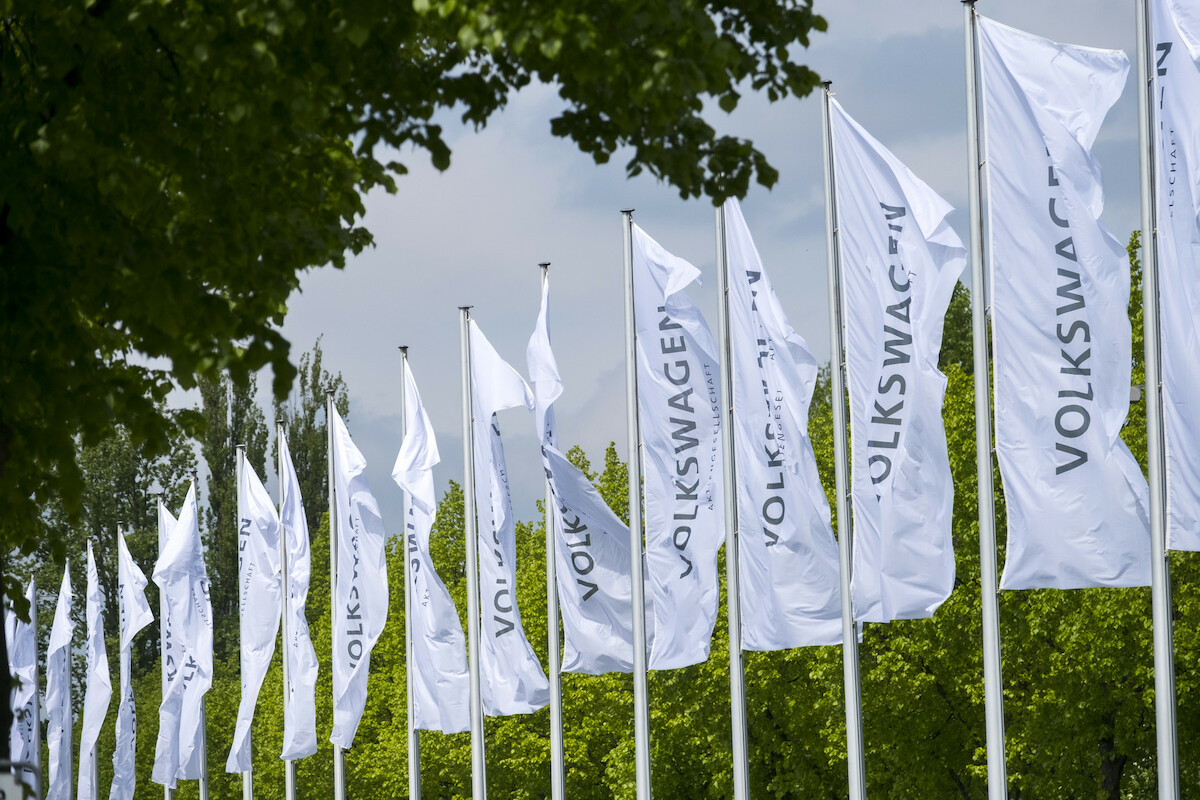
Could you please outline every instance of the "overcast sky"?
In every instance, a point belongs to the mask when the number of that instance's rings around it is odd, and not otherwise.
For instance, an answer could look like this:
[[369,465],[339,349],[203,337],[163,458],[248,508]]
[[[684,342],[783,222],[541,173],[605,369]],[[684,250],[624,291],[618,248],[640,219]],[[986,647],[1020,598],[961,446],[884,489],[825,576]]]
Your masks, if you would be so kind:
[[[459,306],[471,304],[473,316],[501,354],[521,372],[539,301],[539,261],[550,261],[552,338],[566,389],[557,407],[560,443],[583,445],[595,465],[610,440],[625,454],[622,235],[619,208],[635,207],[635,221],[668,249],[700,267],[704,283],[689,290],[715,331],[714,210],[708,199],[683,202],[676,191],[647,177],[626,180],[621,152],[605,167],[549,134],[549,120],[562,108],[553,87],[535,86],[522,91],[479,133],[444,117],[453,154],[450,170],[439,174],[422,153],[401,153],[411,173],[399,179],[396,195],[377,192],[367,197],[365,222],[377,244],[341,270],[312,270],[291,300],[284,330],[297,359],[322,333],[326,366],[343,375],[350,389],[350,431],[368,461],[368,477],[391,530],[399,525],[400,492],[389,476],[400,442],[398,345],[408,345],[412,368],[437,430],[442,463],[435,473],[440,495],[449,479],[462,480]],[[958,0],[818,0],[816,10],[828,20],[828,31],[795,55],[832,84],[843,107],[959,210],[967,205],[963,10]],[[790,321],[822,362],[829,359],[819,92],[771,104],[747,91],[734,115],[716,111],[709,120],[721,131],[752,139],[781,173],[775,188],[753,187],[743,202],[744,213]],[[1007,24],[1062,41],[1123,50],[1134,57],[1134,6],[1127,0],[1010,0],[978,3],[979,11]],[[1122,242],[1138,223],[1136,88],[1132,72],[1123,96],[1110,114],[1096,146],[1107,184],[1106,224]],[[532,415],[518,409],[500,415],[518,519],[532,519],[544,490]],[[951,221],[966,241],[965,214],[956,212]]]

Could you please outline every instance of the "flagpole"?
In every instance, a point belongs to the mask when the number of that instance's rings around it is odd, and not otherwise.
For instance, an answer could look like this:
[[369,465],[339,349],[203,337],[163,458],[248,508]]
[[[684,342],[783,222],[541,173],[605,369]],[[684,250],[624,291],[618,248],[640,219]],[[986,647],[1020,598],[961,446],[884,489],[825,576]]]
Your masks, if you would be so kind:
[[625,288],[626,402],[628,437],[628,490],[631,567],[635,743],[636,800],[651,800],[651,784],[650,740],[643,565],[641,446],[637,398],[636,326],[632,256],[633,209],[623,209],[624,265]]
[[831,81],[824,84],[822,112],[823,122],[827,255],[831,348],[831,404],[834,430],[835,480],[842,621],[843,659],[849,788],[850,800],[866,800],[865,756],[858,643],[858,626],[854,618],[851,584],[853,528],[849,503],[848,470],[849,452],[845,414],[844,357],[845,349],[843,328],[834,162],[830,113]]
[[[565,796],[565,780],[561,676],[561,647],[559,625],[559,603],[556,574],[556,531],[553,510],[554,502],[548,474],[545,479],[546,580],[547,588],[547,617],[550,707],[551,800],[563,800]],[[548,278],[549,262],[540,262],[541,284],[544,293]],[[544,436],[544,431],[539,431],[539,437]]]
[[[209,800],[209,783],[207,751],[206,701],[206,697],[201,697],[200,706],[199,731],[199,756],[201,763],[201,768],[199,780],[199,800]],[[193,486],[198,482],[197,471],[194,467],[190,470]]]
[[992,451],[992,423],[990,401],[988,330],[989,303],[985,270],[980,175],[983,165],[981,155],[978,96],[977,18],[973,0],[964,0],[966,39],[968,127],[968,182],[971,268],[973,293],[972,316],[978,506],[979,522],[986,731],[989,800],[1003,800],[1008,797],[1006,765],[1001,648],[999,617]]
[[462,360],[461,365],[464,461],[464,507],[468,617],[469,671],[471,734],[472,794],[473,800],[486,800],[486,765],[484,749],[484,733],[480,673],[480,623],[476,526],[473,408],[470,343],[470,306],[461,306],[460,311]]
[[720,375],[722,400],[724,405],[721,423],[725,525],[726,602],[728,625],[730,688],[734,793],[735,800],[746,800],[749,796],[748,781],[748,742],[740,611],[738,521],[732,365],[732,349],[729,314],[729,282],[725,208],[723,204],[716,209],[717,287],[718,291],[718,338],[721,349]]
[[[168,680],[167,663],[165,647],[165,632],[168,615],[168,608],[164,592],[160,589],[159,593],[160,599],[160,658],[162,670],[162,696],[165,697],[168,687]],[[158,557],[161,558],[165,544],[161,522],[165,505],[165,489],[158,492]],[[164,800],[174,800],[174,791],[171,787],[164,785]]]
[[[413,685],[413,627],[412,622],[413,596],[411,558],[406,556],[403,561],[405,588],[404,598],[405,619],[406,689],[406,707],[408,734],[409,798],[421,798],[420,751],[420,735],[416,725]],[[407,420],[408,346],[400,346],[402,366],[400,400],[401,442],[407,434]],[[404,542],[403,546],[406,553],[411,552],[409,524],[406,511]],[[410,500],[408,491],[402,489],[402,508],[408,509]]]
[[[93,746],[92,765],[92,782],[93,792],[98,799],[100,795],[99,782],[99,770],[98,743]],[[118,521],[116,526],[117,538],[119,539],[123,535],[124,521]],[[94,563],[94,555],[92,552],[92,542],[89,537],[88,542],[89,553]],[[111,690],[111,677],[110,679],[110,692]]]
[[[289,661],[292,644],[289,615],[290,607],[290,570],[287,535],[286,529],[282,524],[285,500],[284,495],[284,445],[286,434],[284,421],[277,418],[277,474],[279,478],[279,498],[280,520],[279,552],[281,571],[281,630],[283,647],[282,658],[282,677],[286,720],[286,709],[292,695]],[[296,800],[296,768],[294,759],[285,759],[285,800]],[[244,445],[242,451],[244,459]]]
[[[242,506],[242,493],[241,489],[244,471],[246,444],[238,444],[235,448],[236,456],[235,461],[236,467],[237,495],[237,515],[239,524],[235,526],[235,535],[239,535],[240,520],[244,518],[245,510]],[[251,761],[250,768],[243,772],[243,800],[253,800],[253,766]],[[251,733],[247,731],[247,747],[252,750],[252,742]],[[239,637],[239,648],[244,646]]]
[[1176,800],[1180,797],[1176,716],[1176,696],[1173,656],[1172,608],[1169,559],[1166,547],[1165,492],[1163,456],[1165,439],[1162,416],[1157,231],[1157,210],[1155,200],[1155,158],[1153,132],[1157,129],[1150,95],[1153,79],[1150,73],[1151,33],[1146,0],[1136,0],[1136,10],[1142,248],[1146,413],[1150,503],[1152,601],[1158,782],[1158,798]]

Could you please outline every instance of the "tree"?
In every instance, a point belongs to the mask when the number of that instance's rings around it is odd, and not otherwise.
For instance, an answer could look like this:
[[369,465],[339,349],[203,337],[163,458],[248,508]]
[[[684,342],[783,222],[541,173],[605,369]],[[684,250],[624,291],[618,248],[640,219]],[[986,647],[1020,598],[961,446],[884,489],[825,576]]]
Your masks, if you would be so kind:
[[[332,375],[323,368],[321,343],[319,337],[312,350],[301,357],[297,389],[286,400],[275,404],[276,421],[283,421],[289,450],[296,473],[306,516],[311,527],[328,508],[328,482],[326,410],[328,393],[333,392],[335,406],[345,421],[349,418],[348,389],[340,374]],[[278,463],[279,445],[277,439],[272,448],[272,458]]]
[[451,159],[435,114],[448,110],[481,127],[520,88],[536,80],[556,87],[564,105],[549,127],[601,162],[630,147],[629,175],[646,170],[690,196],[743,196],[751,179],[770,186],[778,175],[750,141],[717,134],[702,115],[707,100],[729,111],[748,88],[773,100],[810,93],[819,77],[792,58],[812,31],[826,28],[809,1],[701,3],[497,0],[486,4],[453,0],[321,0],[315,4],[241,0],[92,0],[71,4],[3,0],[0,9],[0,102],[8,133],[0,148],[0,384],[0,543],[27,552],[51,532],[40,513],[53,496],[73,515],[82,512],[83,477],[75,457],[77,436],[90,447],[121,423],[138,446],[163,454],[177,426],[198,435],[204,422],[199,414],[164,415],[157,406],[175,386],[188,389],[227,370],[238,383],[269,363],[276,397],[283,397],[295,373],[279,326],[303,271],[329,263],[338,268],[372,242],[359,223],[365,193],[379,186],[393,192],[405,167],[387,154],[408,145],[426,151],[441,170]]
[[239,594],[237,530],[236,446],[245,444],[247,464],[263,478],[268,433],[263,413],[255,402],[256,378],[239,385],[226,376],[216,380],[203,378],[199,383],[205,430],[201,439],[201,454],[208,467],[208,506],[204,512],[206,527],[204,536],[215,626],[215,647],[218,657],[225,658],[237,651]]

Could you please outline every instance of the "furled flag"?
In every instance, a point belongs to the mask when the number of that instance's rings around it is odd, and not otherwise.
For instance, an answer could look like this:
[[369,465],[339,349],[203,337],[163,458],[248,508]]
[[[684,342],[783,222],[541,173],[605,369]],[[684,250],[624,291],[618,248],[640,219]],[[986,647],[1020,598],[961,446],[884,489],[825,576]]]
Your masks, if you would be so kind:
[[852,593],[857,620],[874,622],[929,617],[952,592],[955,571],[952,535],[953,485],[942,415],[946,378],[938,369],[945,312],[967,258],[964,246],[945,220],[952,208],[832,100],[831,116],[844,313],[847,323],[847,355],[852,433],[853,537]]
[[133,800],[136,786],[135,758],[136,754],[136,708],[131,679],[131,647],[134,636],[153,621],[153,615],[144,593],[147,583],[145,575],[134,561],[127,547],[124,534],[118,535],[118,587],[120,622],[120,694],[116,724],[116,739],[113,757],[113,778],[110,791],[110,800]]
[[738,545],[742,646],[748,650],[771,650],[842,642],[839,549],[830,525],[830,512],[808,433],[809,407],[817,378],[818,364],[803,338],[793,330],[774,291],[736,199],[724,203],[729,279],[729,309],[732,361],[738,513]]
[[331,454],[336,490],[337,578],[335,595],[337,614],[333,635],[333,678],[334,716],[331,743],[347,749],[351,747],[366,702],[370,653],[385,625],[388,609],[388,588],[385,553],[386,534],[377,503],[370,490],[365,473],[366,461],[353,442],[341,416],[334,410],[329,424],[333,424],[333,450]]
[[284,644],[290,690],[285,702],[284,737],[281,759],[294,760],[313,755],[317,750],[315,695],[318,665],[306,617],[306,603],[311,579],[311,557],[308,525],[300,493],[299,483],[285,438],[280,436],[282,498],[280,516],[287,554],[285,625],[288,640]]
[[[239,587],[240,667],[241,694],[233,739],[226,766],[226,772],[246,772],[252,769],[250,731],[257,699],[267,670],[273,657],[280,621],[282,597],[279,548],[280,524],[276,509],[252,466],[242,458],[237,490]],[[285,730],[288,721],[285,710]]]
[[213,623],[208,581],[199,531],[195,487],[191,484],[177,523],[167,539],[151,576],[166,599],[170,617],[171,648],[167,656],[167,683],[159,711],[159,726],[152,780],[157,783],[174,788],[176,780],[198,778],[205,766],[199,761],[203,749],[197,745],[204,711],[204,695],[211,686],[213,663]]
[[1105,115],[1121,93],[1130,64],[1124,53],[1060,44],[981,18],[979,23],[982,81],[987,127],[986,146],[989,201],[997,449],[1006,500],[1008,537],[1002,589],[1148,585],[1151,576],[1147,483],[1120,435],[1128,410],[1131,366],[1131,330],[1127,315],[1130,275],[1125,250],[1099,222],[1104,200],[1099,165],[1091,149]]
[[[38,720],[37,687],[37,642],[36,631],[32,621],[36,613],[36,581],[31,581],[26,593],[31,622],[21,622],[11,607],[6,610],[5,630],[12,686],[10,695],[13,717],[10,735],[10,757],[13,762],[31,764],[40,769],[40,725]],[[22,770],[20,779],[32,789],[36,787],[36,779],[34,771]]]
[[541,308],[536,327],[527,347],[527,362],[534,393],[537,428],[541,441],[542,458],[553,501],[546,521],[554,526],[556,577],[564,633],[562,670],[594,674],[616,671],[629,672],[633,669],[632,590],[630,579],[630,539],[628,527],[611,510],[585,475],[558,450],[552,404],[564,391],[550,342],[548,315],[549,283],[543,285]]
[[71,587],[68,564],[64,568],[64,574],[57,602],[46,655],[46,707],[47,717],[48,775],[45,791],[45,800],[70,800],[72,792],[71,781],[72,758],[71,753],[72,714],[71,693],[71,641],[75,624],[71,619],[70,606],[73,595]]
[[477,517],[480,570],[481,646],[480,664],[484,713],[494,716],[531,713],[549,703],[549,683],[525,635],[516,598],[515,527],[504,454],[497,414],[503,409],[533,406],[532,394],[522,377],[499,356],[473,320],[469,332],[473,411],[474,467],[476,476],[474,504]]
[[410,615],[412,662],[409,666],[412,673],[414,728],[454,733],[469,730],[469,679],[465,640],[455,605],[434,567],[429,550],[430,534],[437,509],[432,469],[440,461],[434,431],[406,361],[404,370],[405,434],[392,474],[393,478],[405,493],[405,550],[409,565],[411,607],[405,610]]
[[1151,33],[1154,44],[1151,95],[1156,105],[1155,147],[1157,232],[1163,398],[1167,502],[1167,546],[1172,549],[1200,550],[1200,438],[1195,423],[1194,399],[1200,396],[1200,332],[1195,321],[1200,318],[1200,285],[1195,278],[1200,267],[1200,106],[1200,6],[1189,0],[1151,0]]
[[87,641],[86,648],[85,694],[81,725],[78,771],[77,800],[97,800],[100,792],[95,780],[98,760],[96,746],[110,703],[112,694],[111,678],[105,645],[103,616],[104,596],[99,581],[92,545],[89,538],[87,552],[86,612]]
[[646,567],[655,632],[648,665],[651,669],[671,669],[706,661],[718,608],[717,555],[725,537],[720,481],[721,475],[719,377],[717,350],[706,321],[683,289],[699,277],[699,269],[668,252],[635,224],[633,228],[633,269],[636,332],[639,423],[643,445],[645,508]]

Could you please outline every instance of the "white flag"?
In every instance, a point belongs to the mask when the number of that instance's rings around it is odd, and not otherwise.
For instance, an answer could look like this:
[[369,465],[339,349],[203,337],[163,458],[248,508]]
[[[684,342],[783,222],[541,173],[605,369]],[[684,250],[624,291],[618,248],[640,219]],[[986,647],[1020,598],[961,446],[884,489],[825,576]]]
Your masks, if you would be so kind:
[[208,581],[199,531],[195,484],[190,487],[174,531],[169,534],[151,576],[166,599],[170,617],[171,648],[167,653],[167,685],[159,711],[159,727],[152,778],[154,782],[173,788],[177,779],[198,779],[204,767],[200,760],[201,748],[197,746],[204,707],[203,699],[212,682],[213,656],[213,623]]
[[831,107],[843,289],[851,415],[854,518],[852,588],[856,619],[874,622],[929,617],[949,595],[954,585],[955,566],[952,536],[953,486],[942,415],[946,378],[938,368],[945,313],[967,257],[964,246],[945,220],[952,208],[833,101]]
[[537,326],[527,348],[527,363],[534,390],[536,416],[544,466],[554,502],[546,521],[554,526],[556,579],[564,632],[562,670],[594,674],[616,671],[629,672],[633,669],[632,593],[630,579],[630,539],[628,527],[611,511],[588,478],[558,450],[552,404],[562,393],[562,383],[550,344],[548,314],[549,282],[545,282]]
[[481,654],[482,699],[485,713],[494,716],[531,713],[549,702],[549,683],[525,636],[516,599],[515,530],[507,473],[497,414],[501,410],[519,407],[533,408],[532,394],[520,375],[500,357],[473,320],[469,332],[474,427],[475,511],[478,516],[478,536],[480,568]]
[[737,201],[730,198],[724,207],[728,262],[738,510],[738,549],[742,646],[748,650],[772,650],[842,642],[839,550],[830,525],[830,511],[808,435],[808,414],[819,366],[803,338],[791,327],[774,292]]
[[405,410],[405,435],[391,476],[405,493],[405,550],[409,565],[411,606],[405,610],[410,616],[413,661],[408,666],[412,673],[414,728],[454,733],[469,730],[469,678],[464,635],[455,606],[446,587],[436,572],[429,551],[430,534],[436,511],[436,500],[432,470],[440,461],[433,427],[406,362],[404,374]]
[[337,618],[333,633],[333,674],[334,718],[331,742],[347,750],[351,746],[366,703],[370,653],[385,625],[388,608],[388,589],[385,554],[386,534],[376,501],[371,492],[365,474],[365,460],[355,444],[336,409],[329,423],[333,425],[333,465],[336,487],[337,573],[336,598]]
[[71,698],[71,641],[75,625],[71,618],[70,609],[72,594],[68,564],[64,568],[64,573],[47,648],[46,693],[48,764],[48,775],[45,791],[45,800],[71,800],[72,793],[71,776],[72,763],[71,752],[72,709]]
[[1151,22],[1153,49],[1153,99],[1157,104],[1156,177],[1157,244],[1161,322],[1161,347],[1167,500],[1167,542],[1170,549],[1200,550],[1200,444],[1195,423],[1194,398],[1200,396],[1200,333],[1195,322],[1200,316],[1200,285],[1196,277],[1200,262],[1200,106],[1200,6],[1181,0],[1151,0]]
[[980,47],[987,127],[986,156],[988,171],[997,448],[1007,508],[1007,553],[1001,589],[1147,585],[1151,577],[1147,482],[1119,434],[1128,410],[1131,362],[1131,330],[1127,315],[1129,272],[1125,251],[1100,223],[1103,198],[1099,164],[1090,150],[1105,115],[1122,91],[1130,63],[1123,53],[1059,44],[980,18]]
[[246,772],[252,768],[250,733],[255,707],[262,683],[273,656],[279,627],[282,598],[279,550],[280,523],[275,507],[252,466],[244,460],[237,489],[239,585],[240,667],[241,694],[233,740],[226,764],[226,772]]
[[86,612],[87,639],[86,651],[85,693],[80,736],[77,800],[97,800],[100,791],[94,780],[97,761],[96,744],[110,704],[112,693],[111,678],[105,645],[103,616],[104,596],[99,581],[92,545],[89,538],[87,552]]
[[634,224],[633,250],[639,422],[643,444],[645,507],[646,567],[655,632],[649,660],[650,669],[670,669],[706,661],[718,607],[717,555],[725,536],[720,484],[721,471],[718,353],[706,321],[683,289],[699,277],[699,269],[671,254]]
[[294,760],[313,755],[317,750],[315,692],[318,673],[318,664],[306,617],[306,603],[311,579],[311,556],[308,526],[297,478],[286,440],[281,437],[279,443],[283,473],[280,477],[282,492],[280,517],[287,550],[287,568],[286,629],[289,640],[284,643],[284,655],[288,660],[290,692],[285,701],[284,738],[281,759]]
[[133,800],[136,784],[135,762],[136,750],[136,708],[131,679],[131,648],[133,637],[153,621],[153,615],[144,594],[147,583],[145,575],[132,558],[122,532],[118,537],[118,584],[120,619],[120,694],[116,724],[116,739],[113,757],[113,778],[110,790],[110,800]]
[[[37,636],[33,624],[20,621],[11,607],[6,610],[5,631],[12,685],[10,696],[13,719],[10,734],[10,757],[13,762],[24,762],[40,767],[40,723],[37,717]],[[31,619],[35,613],[36,593],[36,583],[31,581],[26,593]],[[32,789],[36,785],[33,771],[21,771],[21,780]]]

